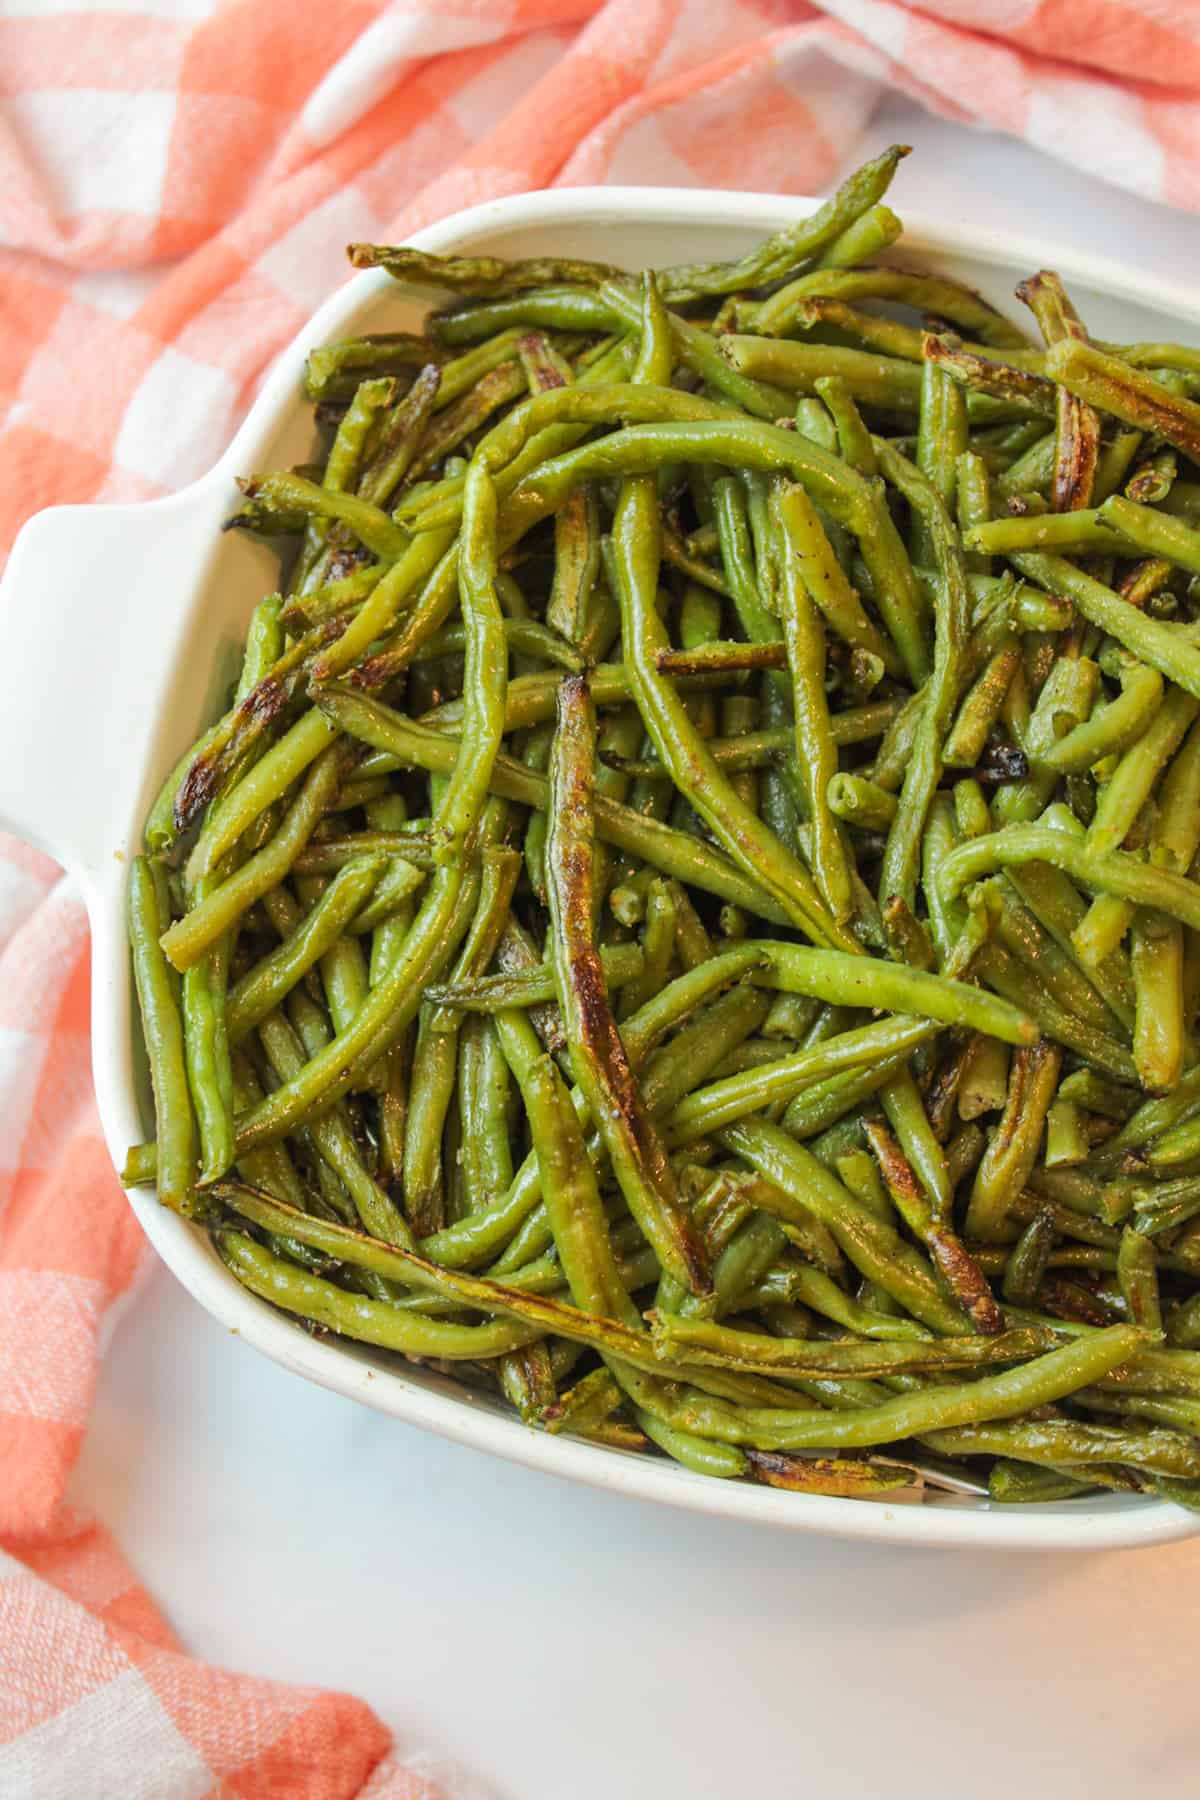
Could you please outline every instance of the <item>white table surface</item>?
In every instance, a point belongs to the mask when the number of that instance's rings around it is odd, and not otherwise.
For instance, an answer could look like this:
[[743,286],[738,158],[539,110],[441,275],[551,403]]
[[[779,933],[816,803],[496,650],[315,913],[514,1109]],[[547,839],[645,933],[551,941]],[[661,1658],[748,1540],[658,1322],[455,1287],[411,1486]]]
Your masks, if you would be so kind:
[[[1148,1551],[1074,1558],[879,1549],[727,1524],[573,1487],[442,1442],[298,1381],[227,1335],[159,1268],[115,1332],[73,1492],[110,1524],[191,1650],[236,1669],[358,1692],[402,1736],[485,1776],[503,1800],[704,1800],[755,1793],[856,1792],[877,1780],[890,1800],[969,1792],[973,1800],[1100,1800],[1194,1790],[1194,1666],[1200,1639],[1200,1540]],[[897,183],[898,204],[1118,254],[1157,273],[1200,272],[1200,220],[1135,200],[1016,144],[952,127],[892,99],[876,115],[866,152],[902,137],[917,148]]]

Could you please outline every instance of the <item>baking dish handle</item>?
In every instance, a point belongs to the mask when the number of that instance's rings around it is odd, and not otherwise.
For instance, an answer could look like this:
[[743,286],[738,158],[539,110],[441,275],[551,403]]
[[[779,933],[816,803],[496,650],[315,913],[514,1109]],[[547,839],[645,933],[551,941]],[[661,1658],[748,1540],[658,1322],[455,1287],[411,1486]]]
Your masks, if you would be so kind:
[[162,671],[173,666],[188,611],[179,572],[197,567],[211,524],[199,485],[163,500],[135,505],[81,505],[48,509],[28,520],[17,538],[0,587],[0,827],[34,844],[78,874],[95,879],[117,853],[145,779],[144,754],[162,694]]

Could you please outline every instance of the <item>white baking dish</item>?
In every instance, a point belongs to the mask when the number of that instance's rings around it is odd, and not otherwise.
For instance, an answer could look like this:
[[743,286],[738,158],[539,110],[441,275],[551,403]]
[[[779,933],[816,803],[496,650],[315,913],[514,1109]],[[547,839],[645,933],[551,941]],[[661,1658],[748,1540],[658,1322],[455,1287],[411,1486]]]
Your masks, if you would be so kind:
[[[169,499],[137,506],[67,507],[44,512],[25,525],[2,583],[5,647],[0,704],[0,821],[62,861],[82,882],[92,928],[94,1073],[102,1124],[115,1163],[148,1131],[122,914],[126,860],[138,845],[143,817],[167,770],[218,709],[253,602],[274,582],[275,555],[240,534],[219,535],[236,495],[234,475],[302,461],[311,444],[311,416],[300,389],[308,349],[354,330],[408,324],[415,315],[384,274],[360,273],[334,294],[280,358],[234,442],[208,477]],[[695,1476],[672,1464],[532,1432],[488,1400],[441,1377],[347,1342],[319,1341],[240,1287],[198,1232],[139,1191],[129,1200],[163,1260],[207,1310],[252,1345],[304,1377],[465,1444],[600,1487],[737,1519],[893,1542],[1030,1549],[1095,1549],[1169,1541],[1198,1531],[1200,1520],[1173,1506],[1117,1495],[1036,1508],[992,1508],[982,1501],[892,1505],[797,1495]],[[427,250],[591,256],[630,266],[741,254],[764,234],[813,209],[812,200],[714,191],[603,188],[562,190],[500,200],[444,220],[411,240]],[[1022,274],[1057,266],[1096,334],[1118,339],[1196,335],[1200,298],[1193,289],[1143,281],[1131,270],[1031,240],[1015,242],[918,218],[905,238],[902,252],[965,278],[1002,304]]]

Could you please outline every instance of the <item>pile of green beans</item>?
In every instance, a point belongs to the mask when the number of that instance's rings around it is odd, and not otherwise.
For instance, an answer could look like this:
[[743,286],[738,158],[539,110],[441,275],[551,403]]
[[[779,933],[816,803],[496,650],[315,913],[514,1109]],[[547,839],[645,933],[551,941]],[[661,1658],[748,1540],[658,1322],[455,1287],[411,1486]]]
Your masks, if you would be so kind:
[[255,607],[230,704],[165,780],[129,878],[129,930],[157,1128],[125,1170],[203,1230],[238,1281],[305,1325],[432,1365],[505,1400],[531,1428],[673,1459],[695,1472],[823,1494],[1061,1504],[1100,1488],[1200,1503],[1200,351],[1096,341],[1051,271],[1021,284],[1030,331],[953,278],[880,260],[901,230],[884,198],[905,150],[897,147],[855,173],[828,203],[739,259],[634,274],[575,259],[448,258],[355,244],[352,261],[452,296],[415,331],[363,335],[313,352],[314,453],[302,467],[252,473],[229,523],[279,549],[280,585]]

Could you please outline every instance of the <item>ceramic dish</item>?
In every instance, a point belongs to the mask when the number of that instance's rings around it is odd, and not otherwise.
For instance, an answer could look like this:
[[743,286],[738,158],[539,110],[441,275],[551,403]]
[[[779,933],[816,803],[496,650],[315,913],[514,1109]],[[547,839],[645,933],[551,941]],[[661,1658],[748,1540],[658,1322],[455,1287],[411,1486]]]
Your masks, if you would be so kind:
[[[0,820],[62,861],[82,884],[93,933],[93,1055],[101,1120],[114,1161],[146,1134],[148,1096],[138,1054],[123,917],[124,870],[149,804],[169,767],[219,709],[251,606],[274,581],[275,557],[264,545],[218,529],[236,500],[235,475],[300,462],[311,447],[311,415],[300,390],[306,353],[331,338],[411,324],[416,312],[382,272],[355,276],[333,295],[279,359],[233,443],[210,474],[178,495],[145,505],[54,508],[29,521],[18,539],[2,589],[6,642],[0,711]],[[141,1191],[128,1198],[160,1256],[202,1305],[248,1343],[301,1376],[461,1443],[601,1488],[735,1519],[884,1541],[983,1548],[1095,1549],[1165,1542],[1200,1530],[1200,1518],[1163,1503],[1112,1494],[1029,1509],[951,1497],[905,1506],[801,1495],[699,1477],[663,1460],[535,1433],[485,1398],[433,1373],[345,1341],[321,1341],[240,1287],[198,1232]],[[706,191],[604,188],[554,191],[496,201],[444,220],[411,240],[431,251],[583,255],[631,267],[735,255],[816,204],[803,199]],[[1116,340],[1198,335],[1200,302],[1194,291],[1140,280],[1132,270],[1029,240],[1017,242],[919,219],[908,221],[901,256],[952,272],[1003,303],[1019,277],[1046,265],[1059,269],[1096,334]]]

